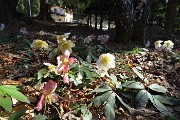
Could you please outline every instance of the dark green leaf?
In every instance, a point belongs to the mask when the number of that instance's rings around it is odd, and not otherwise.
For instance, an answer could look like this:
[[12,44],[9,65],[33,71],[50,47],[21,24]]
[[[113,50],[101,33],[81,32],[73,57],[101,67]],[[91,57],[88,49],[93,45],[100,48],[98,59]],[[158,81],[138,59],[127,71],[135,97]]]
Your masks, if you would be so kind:
[[10,116],[8,120],[19,120],[25,113],[27,109],[24,109],[20,110],[14,113]]
[[132,81],[128,81],[124,83],[121,85],[123,87],[135,89],[144,89],[144,85],[140,82]]
[[43,68],[39,70],[37,74],[38,76],[38,80],[44,77],[44,74],[48,73],[47,72],[46,68]]
[[117,83],[117,77],[113,74],[112,74],[109,76],[112,81],[112,82]]
[[54,49],[50,52],[48,57],[51,58],[53,58],[57,55],[58,49],[56,48]]
[[5,107],[5,110],[10,111],[12,110],[12,101],[10,96],[0,90],[0,107],[1,105],[4,109]]
[[135,104],[137,108],[147,107],[146,106],[147,104],[149,99],[149,95],[150,93],[149,92],[145,90],[141,90],[141,92],[140,90],[135,99]]
[[91,63],[92,59],[91,54],[91,52],[89,52],[86,58],[86,61],[89,63]]
[[106,92],[99,96],[95,97],[95,99],[93,101],[93,106],[98,107],[104,103],[106,100],[107,102],[107,100],[110,96],[112,92],[113,91],[109,91],[107,92]]
[[69,107],[72,109],[75,109],[79,107],[81,105],[77,103],[75,103]]
[[34,115],[36,116],[32,119],[35,120],[46,120],[47,118],[47,116],[43,115],[39,115],[41,114],[37,115]]
[[114,120],[115,118],[115,95],[116,97],[115,93],[112,93],[108,99],[106,104],[105,107],[105,112],[106,120]]
[[105,86],[101,86],[92,91],[93,92],[99,93],[102,92],[106,92],[112,90],[109,86],[103,85]]
[[159,92],[166,93],[167,89],[164,87],[157,84],[152,84],[147,87],[155,91]]
[[14,86],[6,85],[2,85],[4,86],[0,86],[0,90],[8,94],[16,99],[21,101],[24,102],[29,103],[29,101],[26,96],[25,96],[20,92],[18,91],[16,87],[14,89]]
[[146,79],[148,78],[146,78],[134,67],[131,69],[135,72],[133,73],[137,73],[135,74],[143,81],[148,84],[150,82]]
[[92,118],[92,113],[88,110],[86,106],[81,106],[81,111],[83,115],[83,120],[91,120]]
[[180,105],[180,99],[178,99],[166,96],[162,95],[153,95],[156,99],[160,101],[161,103],[171,105]]
[[124,107],[126,107],[129,111],[131,113],[135,110],[132,108],[123,101],[121,97],[119,97],[116,93],[116,95],[118,99]]
[[151,95],[149,95],[150,100],[154,106],[155,108],[156,106],[156,109],[160,111],[163,115],[168,116],[172,116],[172,113],[159,101],[153,96]]

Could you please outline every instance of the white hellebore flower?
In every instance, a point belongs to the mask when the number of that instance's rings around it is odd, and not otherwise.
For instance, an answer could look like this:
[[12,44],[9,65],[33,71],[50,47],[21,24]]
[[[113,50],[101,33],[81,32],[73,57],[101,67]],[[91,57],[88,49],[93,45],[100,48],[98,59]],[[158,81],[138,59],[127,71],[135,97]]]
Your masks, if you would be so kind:
[[164,42],[163,47],[164,48],[168,50],[171,50],[173,48],[174,44],[171,40],[168,40]]
[[160,44],[164,41],[159,40],[154,43],[156,49],[159,51],[162,49],[162,45]]
[[36,49],[41,49],[48,48],[48,46],[47,42],[42,40],[36,39],[36,41],[35,39],[31,45],[31,48]]
[[0,23],[0,30],[4,30],[5,29],[5,25],[2,23]]
[[55,72],[53,73],[58,74],[57,71],[57,66],[54,65],[49,63],[42,63],[47,66],[48,66],[49,72]]
[[68,40],[70,41],[65,41],[61,43],[60,48],[60,49],[62,52],[63,54],[67,49],[71,54],[72,52],[72,48],[76,46],[75,45],[72,41]]
[[27,35],[28,33],[28,32],[25,27],[20,29],[20,33],[24,34],[22,35]]
[[96,63],[98,70],[99,74],[100,72],[101,77],[104,77],[106,74],[108,76],[107,70],[108,72],[109,68],[115,68],[115,56],[109,53],[105,53],[107,54],[101,54],[99,57],[98,61]]

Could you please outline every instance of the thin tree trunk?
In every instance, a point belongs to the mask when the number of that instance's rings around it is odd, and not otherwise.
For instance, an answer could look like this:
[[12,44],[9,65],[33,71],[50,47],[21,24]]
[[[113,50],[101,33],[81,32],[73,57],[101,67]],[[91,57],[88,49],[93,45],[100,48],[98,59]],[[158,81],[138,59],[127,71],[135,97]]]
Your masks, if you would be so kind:
[[91,12],[90,15],[90,22],[89,20],[90,24],[90,27],[92,27],[92,23],[91,16]]
[[[142,2],[141,3],[137,3],[137,5],[142,4],[141,8],[139,9],[139,13],[135,13],[138,14],[135,19],[136,19],[136,20],[133,25],[133,30],[131,40],[137,43],[142,45],[146,44],[147,41],[145,41],[145,32],[149,17],[150,17],[150,12],[151,6],[153,2],[153,0],[147,0],[146,3]],[[137,7],[136,5],[135,7]]]
[[125,44],[129,42],[130,40],[131,33],[130,30],[129,26],[132,26],[129,24],[131,24],[128,16],[127,15],[127,11],[129,11],[127,6],[125,5],[124,1],[120,0],[116,0],[116,4],[115,9],[116,9],[115,14],[115,22],[116,28],[115,26],[116,31],[116,35],[115,42],[117,42],[121,44]]
[[176,15],[177,12],[178,0],[169,0],[168,3],[167,9],[165,17],[165,26],[164,26],[166,30],[170,31],[170,33],[173,29],[173,27]]
[[110,30],[110,15],[108,15],[108,30]]
[[16,7],[18,3],[18,0],[0,0],[0,22],[7,23],[9,23],[13,21],[17,14]]
[[97,0],[96,0],[96,4],[95,13],[95,29],[97,29],[97,25],[98,23],[97,24],[98,21],[97,19],[98,17],[97,13],[98,15],[97,6],[98,8],[97,4]]
[[48,0],[40,0],[40,12],[38,16],[40,19],[48,20],[52,20],[51,16],[50,18],[49,7]]
[[100,22],[100,30],[102,30],[103,26],[103,15],[101,15]]

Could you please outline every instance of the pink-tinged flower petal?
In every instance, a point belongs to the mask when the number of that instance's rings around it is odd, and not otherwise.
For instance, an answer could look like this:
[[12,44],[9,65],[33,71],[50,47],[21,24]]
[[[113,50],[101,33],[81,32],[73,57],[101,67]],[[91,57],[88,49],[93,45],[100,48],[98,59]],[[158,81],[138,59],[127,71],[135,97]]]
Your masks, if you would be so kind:
[[65,66],[63,63],[62,65],[58,66],[57,69],[57,73],[59,74],[64,70]]
[[64,74],[67,73],[69,70],[69,65],[67,64],[65,65],[64,66],[63,72]]
[[75,64],[74,63],[78,60],[76,58],[72,57],[70,58],[69,59],[69,65]]
[[44,96],[50,95],[54,92],[57,87],[57,83],[56,83],[51,80],[49,80],[44,86],[42,92],[42,94],[46,95]]
[[69,58],[70,56],[70,52],[71,51],[67,50],[63,53],[64,58]]
[[35,108],[37,111],[40,111],[43,107],[45,103],[44,98],[45,100],[45,95],[43,93],[38,103]]
[[63,80],[64,78],[64,83],[65,83],[69,84],[69,80],[70,82],[69,77],[67,72],[65,75],[64,73]]
[[59,66],[63,63],[62,58],[64,56],[58,56],[57,58],[58,66]]

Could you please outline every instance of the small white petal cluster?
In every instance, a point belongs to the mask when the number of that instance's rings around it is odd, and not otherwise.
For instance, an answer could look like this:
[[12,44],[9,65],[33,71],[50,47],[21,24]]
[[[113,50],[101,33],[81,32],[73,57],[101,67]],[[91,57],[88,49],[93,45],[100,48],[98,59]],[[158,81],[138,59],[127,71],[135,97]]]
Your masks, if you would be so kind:
[[103,44],[108,41],[109,37],[110,38],[108,34],[106,35],[99,35],[97,41],[98,39],[101,43],[102,44]]
[[27,29],[24,27],[20,29],[20,33],[24,35],[27,35],[28,33]]
[[102,77],[106,76],[105,75],[109,76],[108,75],[107,71],[111,68],[115,68],[115,56],[109,53],[105,53],[107,54],[101,54],[99,57],[98,61],[96,63],[97,69],[98,67],[98,72],[101,76]]
[[82,42],[86,43],[90,43],[92,40],[93,39],[89,36],[83,39],[85,40]]
[[72,33],[68,32],[70,33],[64,33],[63,38],[63,40],[68,40],[66,39],[70,37],[68,36]]
[[148,41],[145,45],[145,47],[149,47],[150,46],[150,42]]
[[40,31],[39,33],[40,35],[44,35],[47,34],[43,31]]
[[58,74],[57,71],[57,66],[54,65],[50,63],[42,63],[47,66],[48,66],[48,68],[50,72],[55,72],[53,73]]
[[2,23],[0,23],[0,30],[4,30],[5,29],[5,25]]
[[77,38],[76,34],[75,36],[74,34],[71,38],[72,40],[76,40]]
[[[170,40],[164,41],[164,44],[163,41],[161,40],[159,40],[154,43],[155,47],[158,51],[161,51],[162,49],[169,50],[171,51],[174,45],[174,43]],[[163,45],[161,44],[163,43]]]

